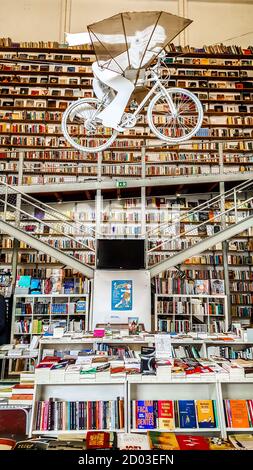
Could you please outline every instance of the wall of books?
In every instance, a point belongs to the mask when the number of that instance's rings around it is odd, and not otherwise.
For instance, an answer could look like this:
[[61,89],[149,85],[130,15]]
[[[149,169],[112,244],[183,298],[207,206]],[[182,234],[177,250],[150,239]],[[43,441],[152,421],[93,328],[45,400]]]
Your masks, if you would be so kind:
[[[192,139],[191,143],[168,148],[160,147],[148,128],[144,114],[135,128],[120,134],[111,148],[103,154],[102,165],[102,177],[142,177],[141,148],[146,145],[145,160],[145,175],[149,177],[182,175],[189,176],[242,173],[251,175],[253,165],[252,148],[253,122],[251,116],[253,105],[253,55],[251,49],[233,48],[218,49],[210,47],[200,50],[189,48],[184,53],[172,46],[168,53],[167,64],[163,71],[164,75],[170,74],[169,85],[188,88],[198,96],[203,104],[205,115],[204,123],[197,136]],[[60,125],[62,113],[69,103],[78,98],[92,96],[92,80],[91,65],[94,58],[92,51],[79,48],[58,48],[56,43],[50,43],[50,47],[31,43],[19,47],[9,42],[9,46],[0,48],[0,126],[1,164],[0,169],[7,182],[16,184],[18,179],[18,163],[21,154],[24,160],[22,184],[40,184],[83,181],[88,178],[97,176],[97,155],[84,155],[70,149],[62,135]],[[223,144],[223,156],[220,155],[218,141]]]

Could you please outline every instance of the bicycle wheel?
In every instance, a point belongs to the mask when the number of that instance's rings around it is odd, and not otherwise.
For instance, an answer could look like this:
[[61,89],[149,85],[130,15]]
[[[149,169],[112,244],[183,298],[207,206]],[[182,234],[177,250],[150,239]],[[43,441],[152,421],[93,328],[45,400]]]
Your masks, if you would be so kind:
[[92,153],[99,152],[109,147],[113,143],[117,136],[118,132],[115,130],[104,126],[99,119],[95,118],[99,111],[100,102],[95,98],[84,98],[74,102],[67,108],[63,114],[61,126],[64,137],[69,143],[73,147],[80,151]]
[[165,94],[161,92],[154,96],[149,105],[147,112],[147,117],[149,126],[153,133],[160,139],[172,144],[176,144],[188,140],[195,135],[201,126],[203,119],[203,108],[198,98],[192,93],[187,90],[176,88],[172,88],[167,90],[167,91],[173,102],[175,107],[174,113],[172,112],[170,104]]

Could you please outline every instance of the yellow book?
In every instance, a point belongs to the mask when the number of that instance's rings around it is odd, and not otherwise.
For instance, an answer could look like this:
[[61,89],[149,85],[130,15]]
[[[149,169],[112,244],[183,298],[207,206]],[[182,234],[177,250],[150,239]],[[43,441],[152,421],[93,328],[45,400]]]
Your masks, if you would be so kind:
[[175,434],[171,432],[170,432],[149,431],[147,432],[150,444],[151,449],[173,450],[180,450],[180,448]]
[[197,417],[199,428],[215,428],[216,426],[214,413],[213,402],[212,400],[196,400],[196,405]]

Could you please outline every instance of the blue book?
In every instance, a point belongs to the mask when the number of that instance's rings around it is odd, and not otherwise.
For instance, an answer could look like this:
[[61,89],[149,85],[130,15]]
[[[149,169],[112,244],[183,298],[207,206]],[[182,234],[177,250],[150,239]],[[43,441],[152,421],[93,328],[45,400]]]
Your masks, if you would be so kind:
[[197,422],[196,417],[195,404],[194,400],[178,400],[178,409],[180,425],[180,428],[197,428]]
[[154,415],[154,405],[153,401],[145,400],[147,401],[142,401],[138,400],[140,401],[136,401],[136,425],[137,429],[153,429],[155,428]]

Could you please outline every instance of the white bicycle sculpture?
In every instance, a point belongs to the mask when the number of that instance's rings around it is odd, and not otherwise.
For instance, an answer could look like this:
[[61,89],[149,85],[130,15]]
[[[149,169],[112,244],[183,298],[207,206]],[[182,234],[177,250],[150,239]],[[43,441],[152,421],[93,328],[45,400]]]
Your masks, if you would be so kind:
[[[124,112],[120,126],[124,129],[130,129],[135,127],[141,117],[141,113],[147,104],[147,123],[154,135],[164,142],[173,145],[181,143],[192,138],[198,131],[202,125],[203,117],[203,109],[200,101],[194,94],[187,90],[182,88],[170,88],[166,86],[170,77],[162,78],[160,75],[161,65],[165,65],[164,60],[161,56],[155,66],[151,67],[145,74],[145,79],[144,83],[153,82],[153,86],[141,102],[132,113]],[[65,138],[69,143],[73,147],[80,151],[92,153],[100,152],[111,146],[117,137],[119,131],[103,126],[102,121],[96,117],[111,100],[114,96],[112,90],[107,89],[102,100],[95,98],[85,98],[77,100],[68,106],[63,115],[62,122],[62,131]]]

